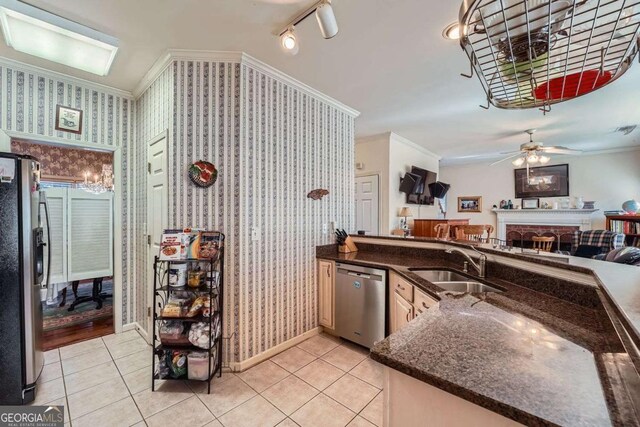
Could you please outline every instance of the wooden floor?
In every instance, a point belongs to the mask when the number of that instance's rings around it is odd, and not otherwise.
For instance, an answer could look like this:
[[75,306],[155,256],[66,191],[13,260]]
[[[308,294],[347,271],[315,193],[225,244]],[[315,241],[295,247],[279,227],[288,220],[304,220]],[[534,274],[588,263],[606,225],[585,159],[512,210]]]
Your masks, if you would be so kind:
[[82,341],[107,335],[114,333],[113,321],[113,317],[104,319],[96,320],[59,329],[43,332],[43,351],[46,351]]

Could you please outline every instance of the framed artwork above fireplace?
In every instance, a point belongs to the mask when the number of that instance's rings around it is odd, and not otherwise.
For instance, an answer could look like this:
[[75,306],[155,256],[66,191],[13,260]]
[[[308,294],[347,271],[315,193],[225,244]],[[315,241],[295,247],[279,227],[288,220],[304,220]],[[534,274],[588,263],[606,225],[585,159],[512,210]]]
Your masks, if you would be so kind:
[[561,197],[569,196],[569,164],[556,165],[530,168],[528,174],[526,168],[519,169],[515,169],[515,198],[525,199],[530,198]]

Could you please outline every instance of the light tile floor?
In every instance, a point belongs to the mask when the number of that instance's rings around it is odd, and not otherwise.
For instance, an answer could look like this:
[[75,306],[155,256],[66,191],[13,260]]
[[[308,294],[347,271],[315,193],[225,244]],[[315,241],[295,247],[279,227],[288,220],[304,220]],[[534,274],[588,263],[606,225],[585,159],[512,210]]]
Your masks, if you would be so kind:
[[315,336],[242,373],[224,373],[222,377],[212,380],[211,394],[206,394],[206,383],[174,381],[156,382],[156,392],[151,392],[151,349],[136,331],[111,335],[72,345],[45,353],[45,365],[34,404],[64,405],[66,425],[99,427],[124,426],[165,426],[177,422],[181,425],[219,427],[321,426],[326,427],[382,426],[382,366],[369,358],[365,349],[325,334]]

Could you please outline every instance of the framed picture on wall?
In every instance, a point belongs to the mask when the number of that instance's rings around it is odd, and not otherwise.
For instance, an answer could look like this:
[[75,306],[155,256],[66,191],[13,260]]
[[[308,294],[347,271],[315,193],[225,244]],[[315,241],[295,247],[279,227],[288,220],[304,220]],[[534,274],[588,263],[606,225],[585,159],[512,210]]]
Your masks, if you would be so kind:
[[82,123],[83,111],[78,109],[73,108],[60,105],[56,105],[56,110],[55,129],[58,130],[78,134],[82,134]]
[[539,198],[530,198],[526,199],[522,199],[522,209],[538,209],[540,201]]
[[523,199],[532,198],[557,197],[564,197],[569,196],[569,169],[568,164],[529,168],[529,175],[525,168],[519,169],[515,169],[515,198]]
[[463,196],[458,198],[458,212],[473,213],[478,213],[482,211],[482,196]]

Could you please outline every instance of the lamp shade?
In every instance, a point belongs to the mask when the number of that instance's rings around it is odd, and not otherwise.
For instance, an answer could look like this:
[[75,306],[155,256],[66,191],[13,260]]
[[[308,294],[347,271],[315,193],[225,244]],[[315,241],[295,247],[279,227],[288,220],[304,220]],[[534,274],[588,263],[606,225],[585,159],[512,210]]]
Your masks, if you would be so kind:
[[399,215],[397,216],[402,217],[413,217],[411,209],[407,207],[403,207],[400,211]]

